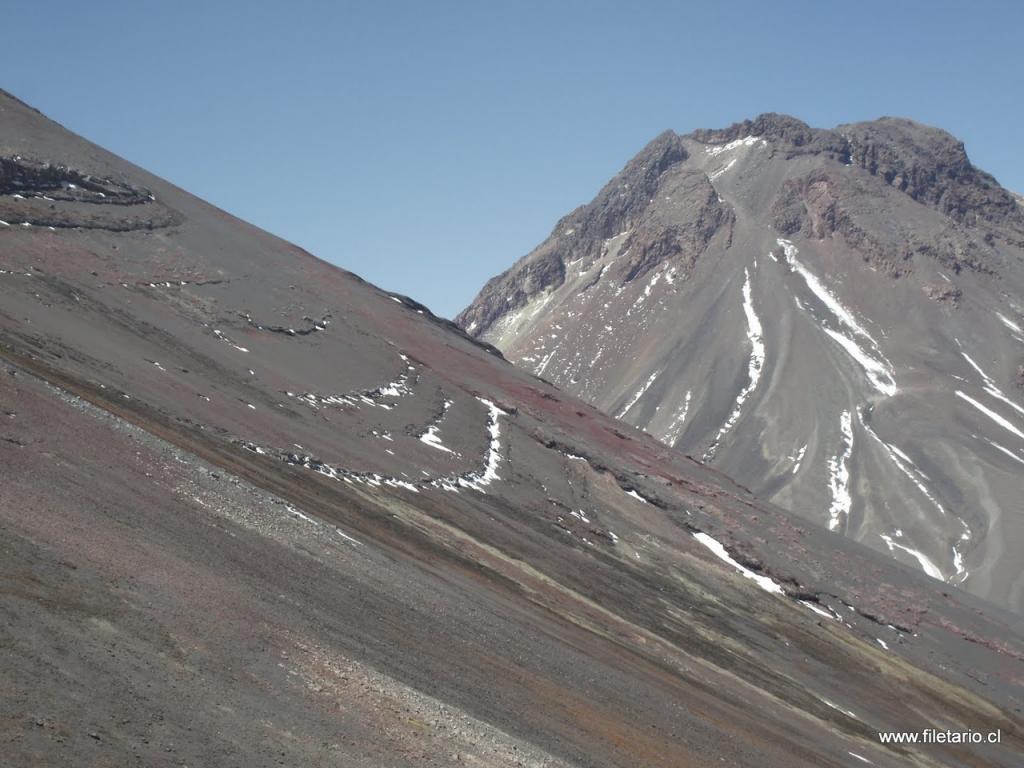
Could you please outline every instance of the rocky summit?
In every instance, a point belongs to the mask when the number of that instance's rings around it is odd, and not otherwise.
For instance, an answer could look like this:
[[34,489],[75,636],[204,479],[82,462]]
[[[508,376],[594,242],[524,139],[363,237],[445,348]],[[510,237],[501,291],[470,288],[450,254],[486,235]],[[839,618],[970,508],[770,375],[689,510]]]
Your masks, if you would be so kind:
[[[1024,624],[1018,616],[760,499],[725,476],[523,370],[412,299],[385,291],[251,226],[64,129],[0,91],[0,763],[6,766],[276,766],[548,768],[914,766],[1016,766],[1024,749]],[[746,138],[756,127],[707,145],[669,135],[660,138],[592,208],[573,215],[517,283],[509,308],[578,282],[610,304],[619,288],[640,310],[664,303],[637,337],[649,339],[659,317],[679,333],[689,319],[669,314],[669,287],[695,286],[703,265],[722,278],[719,298],[694,290],[718,327],[693,336],[695,354],[721,336],[721,380],[691,396],[689,425],[711,421],[710,401],[756,403],[780,367],[779,328],[768,323],[765,295],[807,307],[791,317],[791,357],[812,353],[819,368],[846,372],[819,393],[804,387],[789,400],[807,429],[806,472],[821,472],[821,456],[838,450],[835,485],[854,494],[866,459],[905,449],[886,423],[911,424],[898,405],[914,385],[926,392],[940,373],[871,367],[877,385],[816,335],[830,331],[870,361],[897,360],[889,338],[850,308],[853,300],[817,271],[828,252],[808,234],[822,217],[811,213],[741,260],[755,236],[720,179],[739,184],[749,164],[817,166],[816,140]],[[926,255],[963,293],[958,302],[923,296],[934,322],[958,312],[1014,318],[1005,302],[974,308],[973,290],[989,281],[1014,220],[1011,207],[1001,221],[950,223],[943,242],[961,248],[982,224],[994,233],[963,253]],[[971,517],[939,496],[939,469],[908,448],[902,466],[972,534],[960,551],[968,569],[978,570],[976,548],[999,541],[979,525],[1007,525],[981,507]],[[920,211],[922,239],[987,177],[978,176],[941,194],[922,187],[920,203],[891,184],[892,201]],[[883,744],[879,731],[919,733],[930,727],[1000,735],[997,744]],[[1017,447],[957,401],[933,412],[935,431],[957,423],[1013,453]],[[959,341],[1000,391],[1013,392],[977,345],[1001,343],[1002,321]],[[717,441],[716,465],[759,440],[743,409],[735,427]],[[866,298],[900,316],[880,289],[891,281],[909,297],[921,287],[884,269]],[[1006,412],[965,368],[957,390],[994,413]],[[623,336],[573,377],[622,362]],[[893,545],[924,549],[907,517]],[[656,407],[641,394],[613,410],[627,416]],[[968,490],[998,492],[997,481],[979,470]],[[480,309],[476,322],[497,330],[500,314]],[[887,326],[909,350],[912,330]],[[687,380],[688,355],[676,356],[680,381]],[[813,419],[829,403],[835,408],[816,431]],[[659,377],[643,390],[670,392]],[[552,356],[542,373],[566,368]],[[838,517],[848,527],[860,508]]]
[[1024,543],[1024,303],[1024,208],[1020,199],[970,162],[962,143],[944,131],[895,117],[819,130],[788,116],[768,114],[723,129],[659,135],[588,203],[560,220],[547,240],[486,286],[457,320],[469,333],[496,346],[516,364],[731,477],[758,496],[928,574],[1019,612],[1024,608],[1024,577],[1018,557]]

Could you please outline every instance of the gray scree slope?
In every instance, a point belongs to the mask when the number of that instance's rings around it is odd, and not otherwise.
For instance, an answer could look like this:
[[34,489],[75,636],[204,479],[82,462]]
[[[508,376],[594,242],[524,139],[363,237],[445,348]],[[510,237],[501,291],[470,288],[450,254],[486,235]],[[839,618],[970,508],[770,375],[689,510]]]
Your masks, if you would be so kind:
[[1020,612],[1024,605],[1024,506],[1024,209],[1020,199],[970,164],[961,143],[942,131],[895,117],[819,131],[787,116],[770,114],[724,129],[658,136],[588,203],[561,220],[544,243],[486,286],[457,320],[468,332],[499,347],[511,361],[736,479],[758,495],[946,581]]
[[[523,371],[409,299],[386,293],[177,189],[61,128],[0,92],[0,377],[0,759],[5,766],[516,766],[758,766],[1017,766],[1024,747],[1024,628],[1021,618],[757,499],[728,479]],[[882,747],[877,730],[919,731],[927,727],[1003,731],[1000,745]]]

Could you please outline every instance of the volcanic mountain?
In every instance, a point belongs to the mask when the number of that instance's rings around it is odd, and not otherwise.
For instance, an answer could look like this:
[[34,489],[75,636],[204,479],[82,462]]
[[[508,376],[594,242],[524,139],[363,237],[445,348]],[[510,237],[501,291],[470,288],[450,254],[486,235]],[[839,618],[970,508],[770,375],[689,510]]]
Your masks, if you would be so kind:
[[547,241],[487,285],[457,320],[468,332],[499,347],[509,360],[734,478],[757,495],[944,580],[1019,612],[1024,606],[1024,514],[1024,302],[1024,210],[1021,200],[971,164],[961,143],[943,131],[893,117],[820,131],[786,115],[769,114],[724,129],[659,135],[587,204],[560,220]]
[[[197,199],[63,129],[9,95],[0,93],[0,731],[4,765],[624,766],[1013,766],[1024,749],[1024,624],[1017,616],[762,501],[721,475],[525,372],[411,299],[381,290]],[[999,744],[882,745],[877,733],[930,728],[1001,732]],[[711,194],[707,227],[730,211]]]

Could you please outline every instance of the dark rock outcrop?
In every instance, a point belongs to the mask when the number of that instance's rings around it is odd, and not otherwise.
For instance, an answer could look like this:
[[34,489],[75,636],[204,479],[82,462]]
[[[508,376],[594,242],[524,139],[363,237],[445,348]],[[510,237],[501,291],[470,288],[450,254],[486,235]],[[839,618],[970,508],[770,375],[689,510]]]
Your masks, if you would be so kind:
[[982,222],[1011,226],[1024,232],[1024,214],[1011,193],[1001,187],[991,175],[974,167],[967,156],[964,144],[945,131],[900,118],[885,117],[875,121],[842,126],[838,130],[849,140],[851,161],[919,202],[934,208],[959,222],[973,225]]
[[98,178],[70,167],[16,157],[0,157],[0,220],[12,223],[61,228],[99,229],[118,232],[164,228],[181,223],[182,216],[156,200],[149,190],[110,178]]

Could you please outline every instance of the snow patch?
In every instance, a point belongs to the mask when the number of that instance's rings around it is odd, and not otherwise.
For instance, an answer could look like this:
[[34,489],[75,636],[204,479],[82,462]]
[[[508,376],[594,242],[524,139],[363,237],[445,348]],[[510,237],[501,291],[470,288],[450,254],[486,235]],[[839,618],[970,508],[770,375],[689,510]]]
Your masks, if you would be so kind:
[[802,600],[798,600],[798,602],[818,614],[830,619],[838,621],[836,617],[827,611],[809,601]]
[[438,429],[437,425],[431,425],[427,430],[420,438],[422,442],[440,451],[448,453],[454,453],[451,449],[444,445],[438,435]]
[[931,577],[941,581],[945,581],[941,571],[928,557],[919,551],[894,541],[891,536],[884,534],[879,535],[887,545],[891,552],[895,549],[899,549],[913,556],[918,562],[925,573]]
[[241,352],[249,353],[248,349],[237,344],[229,338],[221,331],[215,329],[213,332],[218,339],[228,344]]
[[692,535],[717,557],[735,568],[745,577],[752,580],[762,589],[773,594],[784,594],[783,587],[769,577],[758,574],[742,565],[729,555],[724,546],[718,541],[704,532],[696,532]]
[[360,407],[364,405],[390,410],[396,406],[383,401],[387,398],[396,399],[405,397],[413,393],[410,381],[415,368],[409,361],[407,355],[399,353],[403,366],[402,371],[396,379],[373,389],[342,394],[324,395],[310,392],[299,394],[289,391],[284,393],[289,397],[297,400],[314,409],[323,406],[341,407],[345,406]]
[[852,498],[849,488],[850,481],[849,464],[853,448],[852,415],[850,411],[844,411],[840,418],[840,427],[844,444],[843,452],[831,458],[828,463],[828,468],[830,473],[829,484],[832,499],[829,511],[829,519],[828,526],[830,530],[838,530],[840,523],[840,517],[848,517],[852,506]]
[[692,394],[692,390],[688,390],[685,396],[684,401],[673,420],[670,424],[666,432],[662,442],[672,447],[678,440],[681,435],[688,413],[691,401]]
[[582,509],[578,511],[571,511],[570,515],[586,523],[590,523],[591,521],[586,515]]
[[760,141],[761,146],[765,146],[768,143],[763,139],[753,136],[747,136],[722,145],[705,146],[705,151],[708,156],[713,157],[740,147],[750,147],[756,144]]
[[708,461],[714,458],[721,440],[738,422],[745,402],[758,385],[764,368],[766,354],[763,336],[763,327],[753,307],[751,282],[749,270],[744,268],[745,282],[742,290],[743,298],[743,309],[747,323],[747,337],[751,347],[751,354],[748,364],[748,383],[738,395],[732,413],[722,426],[704,455],[703,460]]
[[795,462],[792,470],[792,474],[797,474],[800,468],[808,447],[808,444],[804,444],[802,448],[800,448],[795,458]]
[[736,162],[738,158],[733,158],[726,164],[708,175],[708,180],[713,181],[720,177],[730,169]]
[[438,479],[431,482],[430,485],[444,490],[458,492],[458,488],[467,488],[481,492],[495,480],[501,479],[497,471],[502,460],[500,434],[500,417],[507,414],[493,402],[481,397],[476,398],[487,407],[488,413],[486,429],[490,439],[482,470]]

